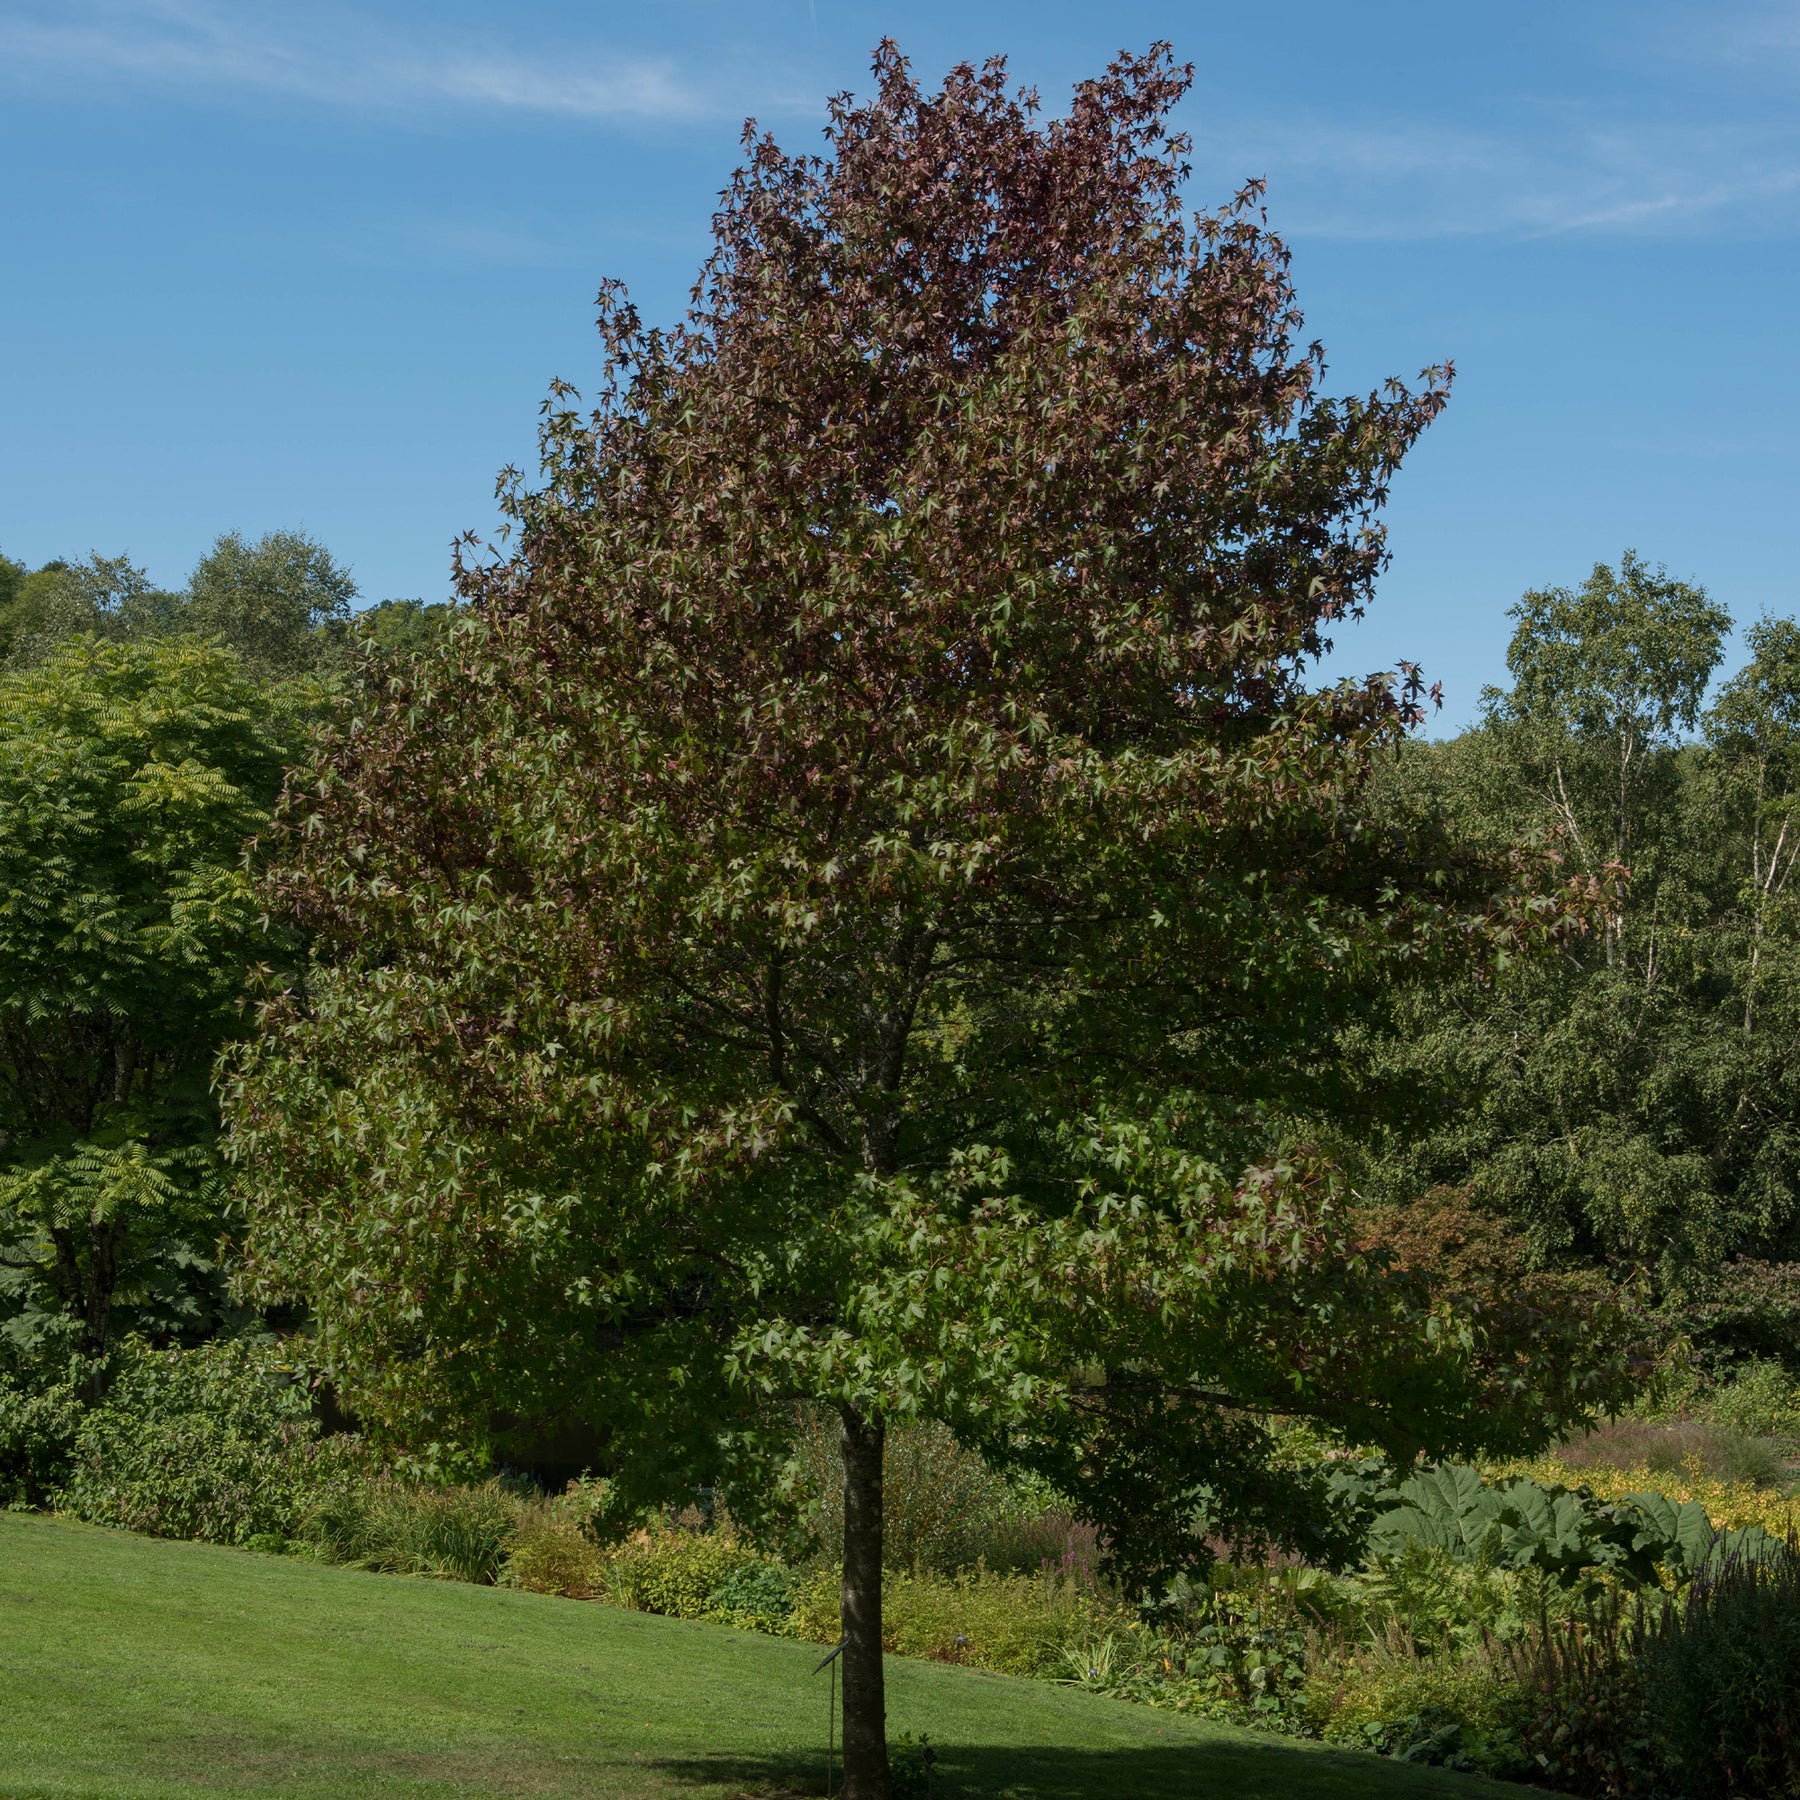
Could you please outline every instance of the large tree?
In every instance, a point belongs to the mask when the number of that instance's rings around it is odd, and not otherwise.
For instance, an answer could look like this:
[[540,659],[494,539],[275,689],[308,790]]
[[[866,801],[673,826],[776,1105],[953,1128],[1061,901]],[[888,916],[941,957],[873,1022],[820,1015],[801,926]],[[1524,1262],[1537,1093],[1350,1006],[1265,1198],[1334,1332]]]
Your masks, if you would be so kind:
[[0,558],[0,662],[0,666],[24,667],[45,659],[59,645],[84,634],[116,641],[153,636],[176,630],[186,604],[184,595],[156,588],[144,570],[132,564],[127,556],[104,557],[95,551],[82,561],[53,560],[34,572]]
[[[1751,659],[1704,705],[1729,620],[1706,594],[1627,553],[1617,566],[1598,565],[1583,586],[1529,593],[1515,610],[1511,690],[1492,694],[1483,724],[1444,744],[1413,743],[1383,778],[1399,808],[1433,802],[1455,818],[1460,832],[1501,843],[1538,835],[1580,867],[1622,864],[1622,897],[1601,934],[1567,940],[1558,956],[1523,965],[1490,987],[1416,991],[1392,1034],[1365,1034],[1384,1078],[1410,1082],[1422,1101],[1418,1113],[1380,1134],[1369,1186],[1395,1198],[1439,1184],[1471,1191],[1520,1225],[1539,1263],[1647,1271],[1676,1303],[1708,1295],[1732,1257],[1792,1261],[1800,1249],[1800,918],[1791,881],[1800,795],[1800,631],[1791,620],[1765,619],[1746,633]],[[1783,1353],[1800,1364],[1800,1343],[1787,1328]]]
[[[82,562],[53,561],[32,572],[0,556],[0,666],[29,667],[80,635],[134,643],[196,635],[223,643],[265,683],[341,672],[353,664],[350,606],[359,592],[350,574],[323,545],[303,532],[276,529],[251,542],[237,531],[222,533],[200,560],[182,591],[161,590],[125,556],[106,558],[95,552]],[[392,636],[401,621],[448,609],[424,609],[419,602],[389,602],[396,615],[380,620],[380,637]]]
[[34,668],[0,675],[0,1327],[66,1324],[75,1349],[91,1361],[106,1352],[122,1302],[164,1325],[191,1325],[196,1283],[222,1226],[212,1071],[221,1044],[242,1028],[246,970],[270,948],[242,854],[279,788],[284,747],[269,727],[255,686],[226,651],[198,643],[113,645],[79,639]]
[[1355,1105],[1329,1054],[1335,1026],[1397,978],[1501,958],[1570,912],[1433,834],[1377,830],[1361,802],[1371,762],[1411,726],[1421,697],[1410,678],[1308,690],[1307,664],[1365,603],[1385,552],[1375,515],[1401,455],[1443,403],[1444,381],[1332,400],[1255,191],[1190,221],[1170,111],[1189,79],[1161,50],[1120,60],[1047,124],[993,63],[924,94],[890,45],[870,103],[834,102],[827,158],[790,155],[751,132],[686,322],[648,331],[616,287],[602,294],[605,386],[591,414],[560,387],[545,414],[541,487],[510,486],[513,553],[464,569],[466,615],[438,645],[345,713],[285,802],[268,891],[318,945],[307,982],[273,998],[230,1097],[254,1292],[306,1297],[339,1380],[370,1421],[427,1438],[575,1411],[603,1430],[627,1496],[724,1476],[749,1509],[797,1400],[836,1409],[845,1445],[845,1791],[885,1793],[880,1610],[882,1444],[889,1419],[935,1415],[998,1460],[1042,1469],[1103,1525],[1129,1580],[1206,1556],[1198,1526],[1301,1537],[1313,1494],[1269,1459],[1268,1413],[1301,1413],[1399,1451],[1531,1440],[1584,1402],[1579,1380],[1487,1339],[1349,1244],[1330,1165],[1301,1145],[1291,1121]]
[[181,629],[214,637],[230,645],[252,670],[267,678],[283,679],[303,675],[328,664],[342,647],[358,590],[350,572],[335,560],[325,546],[301,531],[275,530],[252,542],[236,531],[221,534],[193,571],[180,621]]

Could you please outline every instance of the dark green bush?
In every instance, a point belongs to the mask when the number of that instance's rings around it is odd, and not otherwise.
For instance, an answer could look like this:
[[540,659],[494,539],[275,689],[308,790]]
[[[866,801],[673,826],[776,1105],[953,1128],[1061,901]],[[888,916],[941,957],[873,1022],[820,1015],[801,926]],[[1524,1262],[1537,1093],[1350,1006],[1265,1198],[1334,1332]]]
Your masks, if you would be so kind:
[[354,1440],[321,1440],[303,1372],[279,1345],[225,1340],[188,1350],[149,1351],[129,1346],[105,1400],[82,1419],[59,1504],[86,1520],[162,1536],[235,1544],[292,1538],[321,1495],[353,1479],[360,1464]]
[[87,1409],[81,1390],[88,1370],[80,1363],[71,1363],[59,1379],[35,1386],[0,1374],[0,1508],[39,1508],[53,1505],[68,1475],[70,1459]]
[[1539,1782],[1570,1793],[1599,1796],[1645,1795],[1654,1800],[1723,1800],[1727,1797],[1800,1794],[1800,1556],[1792,1540],[1782,1551],[1753,1558],[1728,1556],[1696,1577],[1679,1596],[1639,1596],[1629,1608],[1617,1599],[1519,1649],[1514,1665],[1533,1702],[1523,1741]]
[[784,1621],[793,1614],[799,1579],[786,1565],[773,1562],[759,1562],[734,1569],[708,1596],[707,1614],[768,1629]]
[[1800,1794],[1800,1559],[1790,1547],[1784,1556],[1756,1561],[1735,1557],[1693,1582],[1680,1599],[1649,1622],[1636,1649],[1644,1727],[1666,1769],[1669,1791],[1693,1800],[1733,1794]]

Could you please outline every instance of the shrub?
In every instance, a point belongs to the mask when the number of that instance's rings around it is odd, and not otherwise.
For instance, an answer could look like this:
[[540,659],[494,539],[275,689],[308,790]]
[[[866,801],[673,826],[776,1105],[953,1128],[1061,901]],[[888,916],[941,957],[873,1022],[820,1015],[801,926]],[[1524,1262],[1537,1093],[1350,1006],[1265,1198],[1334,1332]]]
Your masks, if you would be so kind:
[[1695,1800],[1711,1795],[1800,1792],[1800,1562],[1791,1542],[1785,1555],[1758,1561],[1736,1558],[1693,1582],[1678,1603],[1663,1608],[1647,1624],[1636,1647],[1644,1725],[1668,1771],[1671,1786]]
[[[1583,1619],[1564,1621],[1510,1649],[1510,1661],[1523,1696],[1522,1746],[1535,1782],[1567,1792],[1599,1796],[1659,1793],[1655,1760],[1641,1730],[1642,1712],[1637,1669],[1626,1648],[1623,1603],[1617,1594],[1605,1594]],[[1659,1602],[1639,1594],[1633,1603],[1640,1611]]]
[[726,1576],[708,1597],[706,1616],[724,1623],[771,1632],[783,1631],[792,1617],[800,1578],[782,1563],[763,1561],[742,1566]]
[[1222,1609],[1197,1624],[1163,1630],[1144,1620],[1121,1620],[1065,1646],[1056,1673],[1071,1685],[1150,1705],[1291,1732],[1304,1727],[1304,1685],[1310,1634],[1297,1617],[1252,1606],[1241,1610]]
[[1711,1417],[1732,1432],[1750,1438],[1800,1438],[1800,1391],[1779,1362],[1760,1359],[1741,1366],[1732,1382],[1715,1389],[1705,1405]]
[[76,1437],[61,1503],[83,1519],[156,1535],[233,1544],[292,1537],[320,1497],[353,1481],[361,1468],[360,1446],[352,1439],[321,1440],[302,1372],[278,1345],[224,1340],[189,1350],[148,1351],[133,1346],[103,1403],[85,1416]]
[[[1122,1622],[1124,1615],[1094,1594],[1057,1575],[1003,1576],[976,1569],[956,1576],[896,1572],[884,1585],[883,1644],[889,1653],[972,1666],[1001,1673],[1027,1675],[1060,1672],[1070,1645],[1101,1633],[1110,1622]],[[797,1588],[788,1626],[789,1634],[827,1644],[838,1639],[839,1575],[835,1569],[820,1569]]]
[[702,1618],[708,1613],[714,1594],[730,1576],[766,1561],[755,1549],[728,1531],[644,1530],[609,1554],[605,1571],[605,1598],[639,1610],[683,1618]]
[[[1045,1510],[1024,1500],[1011,1485],[938,1423],[891,1426],[888,1436],[884,1480],[884,1555],[890,1568],[948,1574],[973,1567],[995,1542]],[[819,1413],[805,1421],[796,1446],[796,1487],[808,1540],[826,1561],[842,1561],[842,1464],[836,1422]]]
[[485,1585],[494,1584],[507,1564],[509,1547],[521,1528],[528,1504],[500,1482],[443,1489],[416,1487],[383,1477],[344,1485],[321,1500],[305,1517],[300,1530],[323,1560],[375,1572],[413,1575]]
[[1513,1651],[1513,1665],[1532,1702],[1523,1737],[1538,1781],[1579,1794],[1680,1796],[1680,1800],[1722,1800],[1729,1795],[1800,1793],[1800,1554],[1791,1538],[1782,1550],[1755,1560],[1730,1556],[1697,1577],[1680,1596],[1640,1595],[1629,1609],[1617,1598]]
[[565,1496],[524,1506],[507,1550],[505,1567],[499,1579],[502,1585],[577,1599],[596,1599],[604,1590],[607,1555],[584,1525],[583,1509]]
[[1048,1572],[1058,1574],[1088,1588],[1097,1585],[1102,1543],[1098,1527],[1058,1508],[1039,1515],[1003,1518],[989,1533],[981,1553],[981,1562],[993,1572],[1005,1574]]
[[0,1375],[0,1508],[38,1508],[52,1506],[68,1476],[70,1462],[87,1408],[80,1391],[86,1368],[77,1362],[59,1379],[34,1388]]
[[1403,1629],[1390,1628],[1381,1640],[1348,1652],[1318,1656],[1305,1684],[1305,1707],[1311,1724],[1326,1741],[1369,1749],[1403,1760],[1503,1775],[1522,1773],[1527,1766],[1523,1732],[1531,1710],[1531,1696],[1515,1674],[1487,1644],[1459,1652],[1442,1649],[1426,1653]]
[[1540,1568],[1509,1569],[1480,1558],[1472,1561],[1420,1544],[1407,1544],[1398,1554],[1376,1558],[1362,1571],[1333,1583],[1332,1605],[1317,1607],[1322,1623],[1338,1634],[1379,1637],[1392,1623],[1421,1651],[1473,1652],[1488,1638],[1504,1642],[1522,1638],[1548,1616],[1564,1617],[1576,1607],[1576,1595]]

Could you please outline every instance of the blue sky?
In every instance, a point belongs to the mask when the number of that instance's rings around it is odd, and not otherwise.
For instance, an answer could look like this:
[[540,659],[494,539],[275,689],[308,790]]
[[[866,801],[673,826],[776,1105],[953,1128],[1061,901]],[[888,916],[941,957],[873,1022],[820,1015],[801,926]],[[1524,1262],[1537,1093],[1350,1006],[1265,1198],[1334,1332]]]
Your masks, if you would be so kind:
[[1251,174],[1269,178],[1271,218],[1293,244],[1299,294],[1339,386],[1357,388],[1453,356],[1457,393],[1398,479],[1389,516],[1394,562],[1367,621],[1341,636],[1333,669],[1362,671],[1411,656],[1446,685],[1445,726],[1471,717],[1481,683],[1502,676],[1507,607],[1525,587],[1576,580],[1627,545],[1706,585],[1740,620],[1800,610],[1800,381],[1793,338],[1800,313],[1800,4],[1262,0],[1258,6],[809,0],[333,4],[192,0],[0,0],[0,549],[22,559],[125,550],[173,585],[221,529],[303,525],[352,565],[366,597],[443,596],[453,535],[490,526],[495,470],[530,458],[537,403],[553,375],[585,384],[597,366],[590,302],[601,276],[621,276],[651,317],[679,311],[748,113],[792,146],[816,143],[826,93],[865,85],[870,47],[891,32],[925,75],[999,51],[1051,104],[1120,49],[1167,36],[1198,73],[1181,121],[1195,138],[1194,203],[1214,204]]

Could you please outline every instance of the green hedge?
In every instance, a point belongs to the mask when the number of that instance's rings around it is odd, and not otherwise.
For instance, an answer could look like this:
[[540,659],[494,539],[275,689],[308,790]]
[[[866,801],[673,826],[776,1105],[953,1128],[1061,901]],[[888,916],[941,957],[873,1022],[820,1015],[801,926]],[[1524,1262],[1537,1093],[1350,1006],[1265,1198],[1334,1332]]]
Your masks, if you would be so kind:
[[305,1519],[326,1495],[355,1481],[361,1458],[355,1440],[321,1438],[302,1369],[276,1344],[225,1340],[189,1350],[129,1350],[103,1402],[83,1417],[57,1504],[85,1520],[160,1536],[272,1547],[298,1535]]

